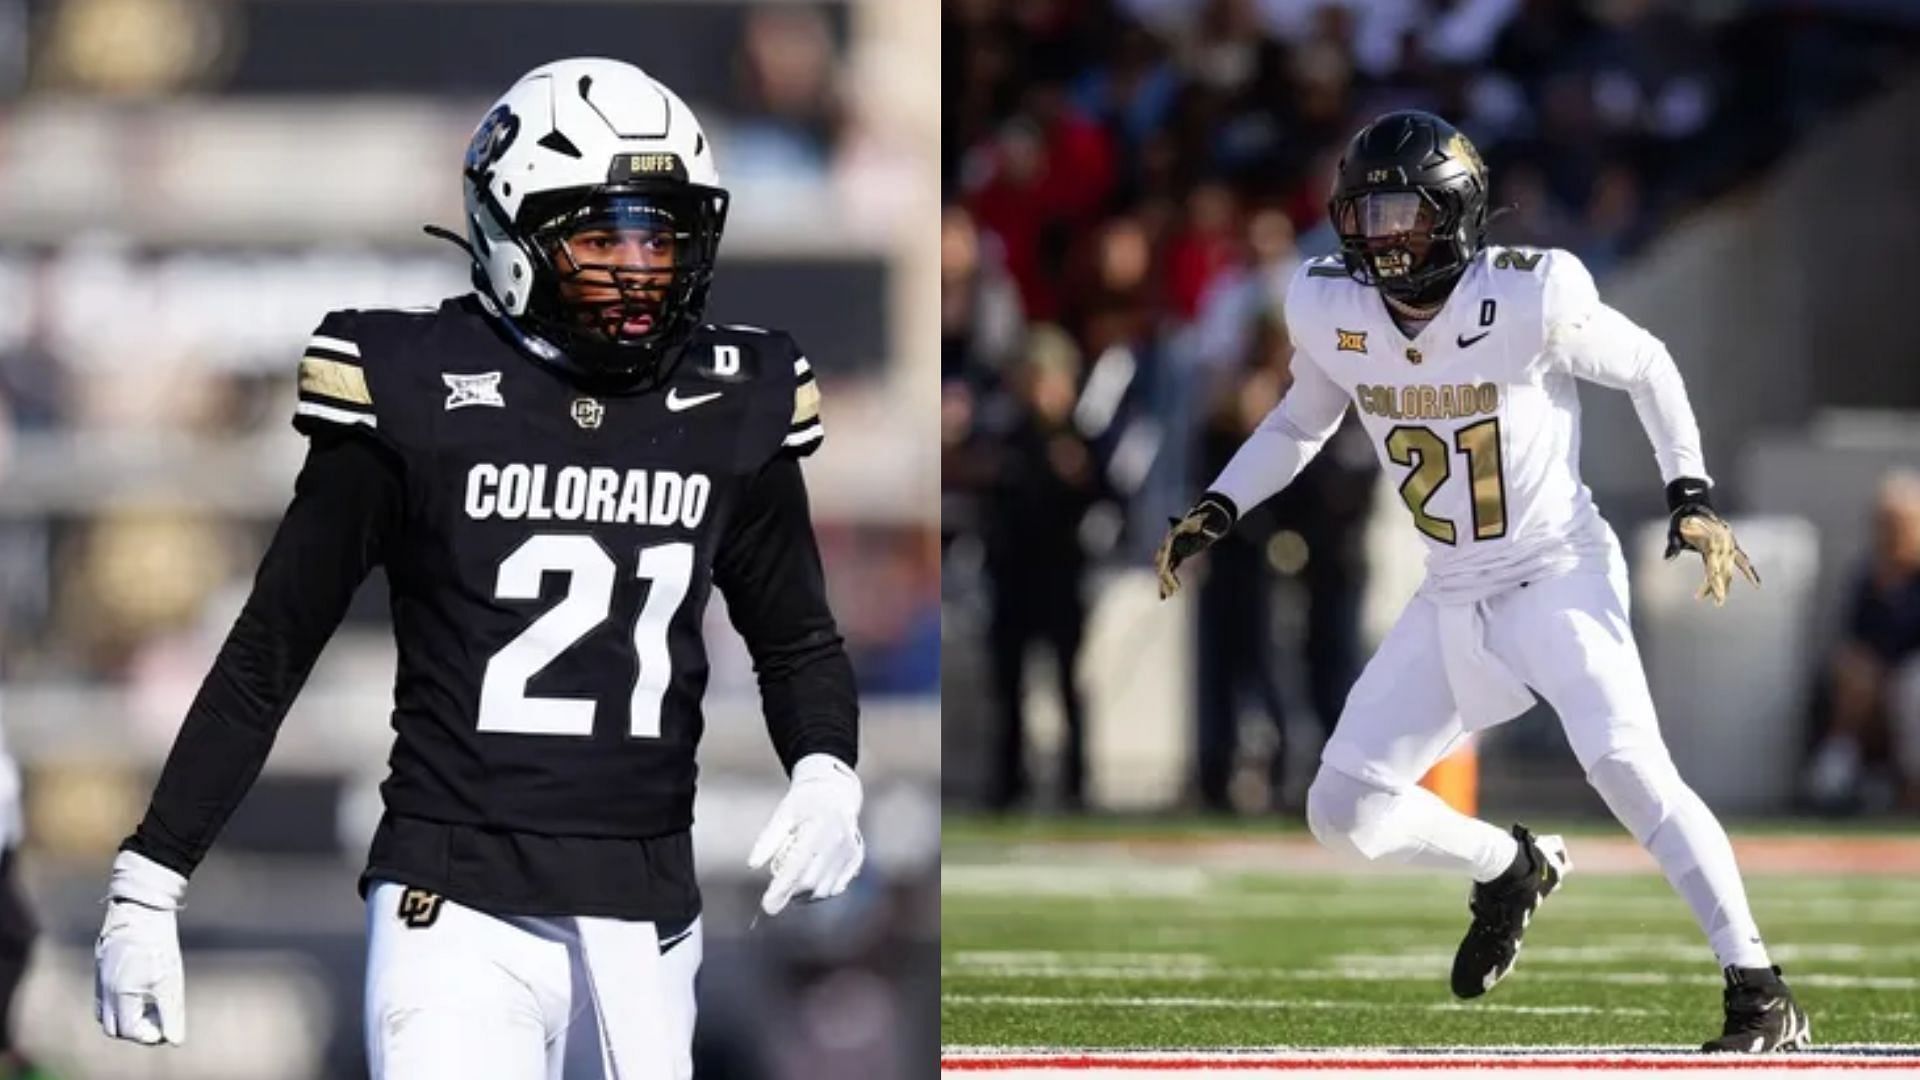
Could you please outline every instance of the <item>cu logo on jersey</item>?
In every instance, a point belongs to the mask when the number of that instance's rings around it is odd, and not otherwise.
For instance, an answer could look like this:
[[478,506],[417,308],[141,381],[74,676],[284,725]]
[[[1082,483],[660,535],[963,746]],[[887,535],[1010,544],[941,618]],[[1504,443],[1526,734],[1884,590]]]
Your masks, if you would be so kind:
[[575,400],[570,407],[573,420],[584,430],[596,430],[601,426],[605,415],[605,406],[595,399],[583,397]]
[[465,159],[465,168],[468,174],[483,174],[506,153],[516,139],[520,126],[519,118],[504,104],[495,109],[484,119],[471,140]]

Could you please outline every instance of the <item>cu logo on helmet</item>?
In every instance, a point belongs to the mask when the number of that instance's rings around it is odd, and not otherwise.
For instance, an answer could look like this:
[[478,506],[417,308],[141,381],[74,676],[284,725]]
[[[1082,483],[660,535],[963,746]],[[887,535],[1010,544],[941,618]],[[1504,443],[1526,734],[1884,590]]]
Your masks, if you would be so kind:
[[521,123],[517,116],[507,105],[501,105],[488,114],[474,135],[467,152],[465,166],[469,173],[484,172],[507,152],[517,135]]

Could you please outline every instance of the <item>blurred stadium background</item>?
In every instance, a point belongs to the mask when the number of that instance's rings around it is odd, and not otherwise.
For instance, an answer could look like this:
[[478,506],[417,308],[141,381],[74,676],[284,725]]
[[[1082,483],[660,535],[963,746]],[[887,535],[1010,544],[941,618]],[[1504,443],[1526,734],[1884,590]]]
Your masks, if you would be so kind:
[[483,109],[523,71],[561,55],[598,54],[633,61],[676,88],[703,117],[734,199],[710,316],[791,328],[821,373],[830,440],[807,467],[835,602],[864,691],[870,868],[847,899],[749,927],[758,890],[743,869],[748,846],[785,786],[761,725],[749,661],[718,607],[697,844],[707,890],[709,950],[702,986],[701,1076],[894,1076],[932,1058],[937,917],[938,617],[932,342],[938,309],[933,231],[936,16],[931,7],[880,0],[557,0],[0,0],[0,617],[6,738],[24,773],[24,882],[44,931],[16,1019],[22,1044],[62,1078],[248,1079],[364,1076],[359,1019],[363,912],[352,886],[378,811],[393,667],[382,582],[371,582],[287,722],[265,774],[195,881],[183,926],[193,1033],[185,1048],[157,1053],[107,1041],[91,1019],[90,947],[111,850],[137,819],[173,732],[241,601],[304,450],[289,425],[295,358],[320,314],[333,307],[419,304],[467,289],[463,257],[419,232],[423,222],[459,228],[458,161]]
[[[1827,814],[1863,814],[1873,833],[1912,833],[1920,796],[1920,498],[1920,367],[1904,321],[1907,253],[1920,243],[1920,6],[1898,0],[1345,0],[944,0],[942,431],[946,1038],[969,1043],[1253,1038],[1282,1043],[1301,1028],[1250,1020],[1244,1036],[1217,1036],[1209,1013],[1178,1012],[1193,994],[1285,998],[1296,986],[1231,980],[1232,968],[1312,945],[1267,894],[1310,872],[1331,904],[1369,889],[1287,843],[1324,737],[1355,674],[1421,578],[1422,549],[1353,419],[1304,476],[1208,555],[1174,603],[1158,603],[1150,561],[1157,540],[1285,389],[1288,348],[1280,294],[1299,260],[1337,249],[1324,212],[1334,164],[1352,130],[1381,111],[1412,106],[1441,112],[1474,138],[1494,174],[1495,242],[1571,248],[1594,270],[1607,300],[1666,341],[1686,378],[1718,492],[1766,579],[1719,610],[1692,601],[1697,564],[1661,564],[1665,512],[1654,460],[1625,394],[1585,390],[1583,474],[1629,553],[1637,632],[1669,742],[1682,771],[1746,841],[1763,829],[1820,830]],[[1495,820],[1616,832],[1544,706],[1486,736],[1455,795]],[[1819,935],[1858,957],[1881,939],[1843,936],[1871,890],[1845,896],[1824,931],[1783,916],[1772,934]],[[1088,1027],[1051,1005],[1118,994],[1139,1007]],[[1904,956],[1906,1014],[1854,1010],[1863,1030],[1915,1029],[1911,954]],[[1913,873],[1912,838],[1894,854],[1853,859],[1843,872]],[[1443,996],[1444,956],[1393,971]],[[996,816],[1084,809],[1110,816],[1090,823]],[[1361,1043],[1407,1036],[1356,1023],[1331,1037]],[[1177,948],[1185,968],[1125,962],[1126,955]],[[1815,873],[1817,864],[1754,856],[1766,874]],[[1364,1001],[1382,985],[1332,978],[1329,993]],[[1715,1023],[1711,989],[1696,989],[1699,1035]],[[1608,848],[1605,862],[1643,876],[1652,864]],[[1686,1038],[1691,1028],[1584,1028]],[[1702,951],[1673,959],[1712,983]],[[1400,927],[1385,915],[1367,925],[1389,944]],[[1445,900],[1446,936],[1465,913]],[[1630,977],[1665,977],[1624,957]],[[1753,887],[1766,926],[1765,880]]]

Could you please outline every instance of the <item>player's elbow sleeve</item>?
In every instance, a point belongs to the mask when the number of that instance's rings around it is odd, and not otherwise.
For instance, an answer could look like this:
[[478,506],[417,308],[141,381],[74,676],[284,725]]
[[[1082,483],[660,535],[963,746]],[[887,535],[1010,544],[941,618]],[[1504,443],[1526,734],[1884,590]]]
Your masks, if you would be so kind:
[[752,649],[756,673],[762,684],[792,679],[814,666],[832,663],[835,658],[845,659],[844,643],[836,628],[830,622],[811,627],[786,640],[775,643],[762,643]]
[[1637,372],[1634,387],[1635,394],[1681,385],[1681,379],[1677,366],[1670,352],[1661,340],[1649,332],[1638,329]]

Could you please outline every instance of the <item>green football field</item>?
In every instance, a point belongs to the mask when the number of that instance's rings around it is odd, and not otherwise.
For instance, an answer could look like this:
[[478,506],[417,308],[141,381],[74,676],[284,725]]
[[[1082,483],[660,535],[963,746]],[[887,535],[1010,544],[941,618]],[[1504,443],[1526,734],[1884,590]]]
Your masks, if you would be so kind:
[[[1465,881],[1444,875],[1350,867],[1331,859],[1297,828],[1078,823],[1005,825],[950,821],[943,840],[942,1037],[947,1047],[1692,1046],[1719,1032],[1721,979],[1685,906],[1624,834],[1591,826],[1568,832],[1575,872],[1536,917],[1516,971],[1492,993],[1472,1003],[1453,1000],[1446,985],[1452,953],[1468,923]],[[1736,837],[1755,912],[1773,954],[1812,1016],[1815,1044],[1920,1044],[1920,836],[1855,830],[1830,836],[1800,828]]]

